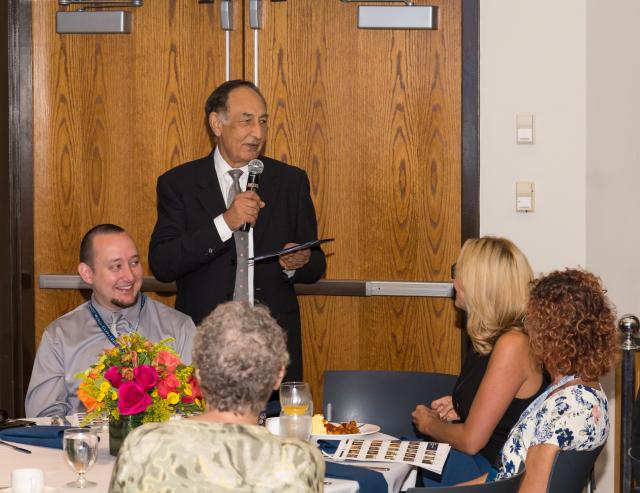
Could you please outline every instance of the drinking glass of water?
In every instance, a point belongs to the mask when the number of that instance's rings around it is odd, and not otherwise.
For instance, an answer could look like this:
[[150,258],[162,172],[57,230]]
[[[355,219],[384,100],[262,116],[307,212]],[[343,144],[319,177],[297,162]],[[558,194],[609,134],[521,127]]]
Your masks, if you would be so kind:
[[78,474],[77,479],[67,484],[67,486],[75,488],[85,488],[95,486],[95,482],[88,481],[85,477],[86,472],[92,467],[96,460],[98,452],[98,437],[95,431],[85,428],[69,428],[64,431],[63,440],[63,453],[66,461],[70,468]]
[[281,384],[279,396],[281,405],[280,422],[280,434],[284,436],[296,438],[306,441],[310,440],[312,426],[311,422],[313,413],[313,403],[309,386],[306,382],[285,382]]

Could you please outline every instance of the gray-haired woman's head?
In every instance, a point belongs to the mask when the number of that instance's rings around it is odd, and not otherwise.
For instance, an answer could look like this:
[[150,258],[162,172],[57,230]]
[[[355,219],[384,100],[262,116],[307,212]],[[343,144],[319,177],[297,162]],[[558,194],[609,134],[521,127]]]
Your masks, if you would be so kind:
[[223,412],[233,412],[239,414],[250,412],[257,414],[263,409],[278,379],[281,369],[286,366],[289,360],[284,331],[270,315],[268,309],[262,306],[251,307],[248,303],[229,302],[219,306],[199,324],[194,341],[193,362],[199,372],[200,383],[206,399],[208,407]]

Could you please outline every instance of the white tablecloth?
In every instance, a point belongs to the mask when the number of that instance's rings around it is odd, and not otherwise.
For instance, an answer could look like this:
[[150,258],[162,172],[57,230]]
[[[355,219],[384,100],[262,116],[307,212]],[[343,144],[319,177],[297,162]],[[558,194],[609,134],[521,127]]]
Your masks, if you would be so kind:
[[[7,447],[0,446],[0,488],[10,486],[11,470],[18,468],[38,468],[44,470],[45,485],[57,488],[58,493],[78,493],[78,489],[65,487],[66,483],[75,479],[75,475],[65,462],[61,450],[17,444],[16,445],[31,450],[32,454],[26,454],[15,451]],[[109,454],[107,433],[102,433],[97,461],[86,476],[88,480],[96,482],[97,486],[88,490],[88,493],[107,493],[115,458]],[[415,474],[410,474],[411,467],[402,464],[380,463],[379,465],[391,469],[382,473],[385,477],[389,485],[389,493],[398,493],[402,486],[406,487],[415,484]],[[330,478],[326,478],[325,493],[358,493],[358,482]],[[389,435],[375,434],[370,438],[389,439]],[[363,464],[374,465],[379,464],[368,462]],[[405,483],[409,475],[409,483]]]

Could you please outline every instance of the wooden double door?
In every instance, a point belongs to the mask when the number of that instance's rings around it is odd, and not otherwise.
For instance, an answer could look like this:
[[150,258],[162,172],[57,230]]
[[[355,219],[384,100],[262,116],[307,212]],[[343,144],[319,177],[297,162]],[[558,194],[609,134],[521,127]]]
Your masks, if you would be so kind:
[[[134,32],[127,35],[58,35],[55,31],[56,0],[33,2],[34,158],[34,274],[76,273],[80,236],[94,224],[110,221],[131,231],[145,260],[155,216],[155,180],[165,170],[210,152],[211,140],[205,124],[204,103],[211,90],[228,77],[256,80],[267,100],[270,124],[265,154],[304,168],[309,175],[321,236],[336,238],[326,249],[328,257],[327,279],[418,281],[446,281],[461,245],[462,147],[462,0],[429,1],[438,8],[438,30],[365,30],[357,28],[357,4],[331,0],[261,1],[261,29],[251,29],[250,0],[232,0],[233,30],[220,29],[220,5],[189,0],[150,0],[134,10]],[[452,301],[446,298],[320,296],[301,296],[305,373],[318,403],[324,369],[393,369],[456,372],[459,368],[461,338]],[[36,344],[45,325],[83,301],[77,291],[35,289]]]

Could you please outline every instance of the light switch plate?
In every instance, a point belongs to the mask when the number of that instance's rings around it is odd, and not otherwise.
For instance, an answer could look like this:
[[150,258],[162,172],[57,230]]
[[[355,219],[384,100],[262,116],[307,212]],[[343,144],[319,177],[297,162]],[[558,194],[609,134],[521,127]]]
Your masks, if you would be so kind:
[[533,144],[534,140],[534,115],[531,113],[518,113],[516,116],[516,128],[517,138],[516,142],[519,144]]
[[516,182],[516,212],[533,212],[535,204],[535,191],[534,182]]

